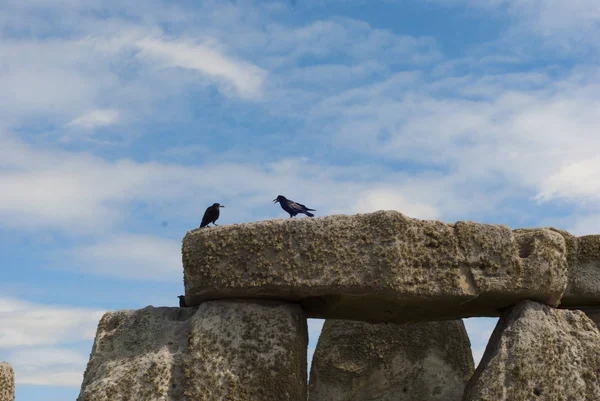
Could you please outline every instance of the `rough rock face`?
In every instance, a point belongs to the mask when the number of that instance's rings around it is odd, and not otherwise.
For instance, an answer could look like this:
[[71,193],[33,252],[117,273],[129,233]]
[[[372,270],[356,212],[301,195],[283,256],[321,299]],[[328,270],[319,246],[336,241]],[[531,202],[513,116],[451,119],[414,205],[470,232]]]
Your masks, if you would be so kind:
[[506,312],[500,319],[491,337],[483,357],[473,377],[467,386],[463,401],[600,401],[600,383],[599,379],[600,359],[600,333],[593,322],[582,311],[559,310],[532,301],[524,301]]
[[6,362],[0,362],[0,401],[14,401],[15,397],[15,393],[14,372],[10,364]]
[[135,400],[228,401],[294,401],[305,400],[307,395],[306,364],[306,352],[308,339],[305,315],[299,306],[270,301],[248,302],[232,300],[206,302],[196,308],[159,308],[147,307],[141,310],[112,312],[106,313],[100,321],[90,359],[84,377],[79,401]]
[[[561,300],[561,306],[567,307],[590,306],[600,305],[600,235],[590,235],[577,237],[565,231],[553,228],[546,228],[562,235],[565,240],[566,248],[566,255],[568,267],[568,284],[562,299]],[[515,229],[514,233],[529,233],[540,229]]]
[[562,300],[560,304],[567,306],[600,305],[600,235],[591,235],[579,237],[575,237],[564,231],[560,233],[564,236],[567,246],[567,256],[569,264],[568,275],[568,285]]
[[596,325],[600,330],[600,308],[581,308],[580,310],[584,312]]
[[312,362],[309,389],[309,401],[460,401],[466,384],[473,374],[474,364],[469,339],[462,320],[417,323],[400,325],[390,324],[372,324],[360,322],[339,320],[326,320]]
[[310,317],[402,323],[409,321],[448,319],[473,316],[498,316],[500,310],[526,298],[557,306],[566,286],[565,240],[559,233],[546,229],[514,233],[506,226],[461,222],[449,225],[438,221],[427,221],[408,218],[399,212],[382,212],[350,216],[342,215],[311,219],[283,219],[189,231],[185,236],[182,250],[187,305],[197,305],[204,300],[233,297],[273,299],[299,301]]

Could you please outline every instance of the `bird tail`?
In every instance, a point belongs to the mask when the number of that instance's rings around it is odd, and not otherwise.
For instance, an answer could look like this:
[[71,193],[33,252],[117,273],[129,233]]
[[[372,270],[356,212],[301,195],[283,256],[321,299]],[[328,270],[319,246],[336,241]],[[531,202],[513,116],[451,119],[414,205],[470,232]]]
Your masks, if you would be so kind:
[[[307,211],[303,212],[308,216],[310,217],[314,217],[314,214],[311,213]],[[307,210],[311,210],[313,209],[309,209]]]

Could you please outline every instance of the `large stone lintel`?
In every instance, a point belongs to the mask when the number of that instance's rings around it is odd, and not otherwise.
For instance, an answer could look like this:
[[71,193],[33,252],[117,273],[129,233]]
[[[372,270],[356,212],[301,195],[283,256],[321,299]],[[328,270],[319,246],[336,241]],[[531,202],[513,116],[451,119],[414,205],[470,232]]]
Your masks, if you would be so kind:
[[524,299],[532,299],[554,306],[558,305],[567,284],[566,242],[561,234],[548,229],[530,230],[525,232],[511,231],[509,227],[468,222],[450,224],[409,218],[397,212],[383,211],[369,214],[331,216],[312,219],[283,219],[194,230],[186,233],[182,248],[187,305],[197,305],[207,300],[229,298],[260,298],[300,302],[310,317],[401,323],[411,321],[452,319],[475,316],[498,316],[502,310]]

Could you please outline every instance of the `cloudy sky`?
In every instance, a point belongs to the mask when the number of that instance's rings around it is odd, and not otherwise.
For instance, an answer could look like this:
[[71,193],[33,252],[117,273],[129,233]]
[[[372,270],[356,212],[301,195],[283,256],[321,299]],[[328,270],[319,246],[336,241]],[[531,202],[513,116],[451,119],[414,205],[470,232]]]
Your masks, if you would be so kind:
[[[600,154],[600,57],[600,3],[596,0],[307,0],[167,1],[3,0],[0,4],[0,247],[2,263],[0,287],[0,360],[11,361],[17,373],[17,401],[75,400],[100,316],[107,310],[177,305],[177,295],[183,293],[180,242],[186,231],[197,227],[205,208],[214,202],[225,204],[220,224],[287,217],[271,200],[280,193],[317,209],[317,215],[395,209],[411,217],[448,221],[471,220],[521,227],[553,225],[579,234],[600,233]],[[467,324],[478,361],[495,319],[468,319]],[[311,349],[315,346],[322,320],[311,322]]]

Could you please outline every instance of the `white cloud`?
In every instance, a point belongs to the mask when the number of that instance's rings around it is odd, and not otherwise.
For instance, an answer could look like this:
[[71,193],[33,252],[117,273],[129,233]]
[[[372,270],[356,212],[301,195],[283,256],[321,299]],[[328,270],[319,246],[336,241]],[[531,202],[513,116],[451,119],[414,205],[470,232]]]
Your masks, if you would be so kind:
[[532,40],[532,34],[539,38],[546,49],[551,49],[567,54],[578,53],[591,48],[598,49],[598,44],[595,39],[600,32],[600,3],[595,0],[575,0],[571,1],[553,0],[428,0],[431,2],[449,6],[465,5],[469,7],[481,9],[486,13],[505,13],[513,18],[514,22],[508,27],[507,31],[500,40],[500,44],[504,46],[510,43],[519,48],[527,47],[539,52],[539,41]]
[[[570,74],[554,80],[544,71],[526,74],[469,75],[426,80],[424,76],[406,80],[406,74],[359,88],[354,88],[326,98],[315,105],[310,116],[317,121],[328,121],[327,129],[336,133],[336,144],[341,148],[385,160],[414,164],[422,171],[429,168],[441,171],[449,185],[443,187],[449,195],[464,202],[472,196],[487,194],[500,199],[510,196],[528,198],[540,193],[540,200],[548,201],[559,198],[580,201],[597,199],[598,188],[593,178],[598,169],[596,151],[600,146],[600,139],[595,128],[600,125],[600,95],[599,72],[596,68],[573,69]],[[419,190],[428,191],[424,184]],[[484,188],[498,188],[491,191]]]
[[[155,26],[135,26],[128,23],[115,27],[108,22],[99,29],[98,21],[88,22],[92,28],[78,37],[31,39],[4,38],[0,45],[1,62],[0,67],[0,114],[5,125],[22,126],[24,121],[40,118],[57,129],[68,128],[91,129],[121,122],[125,114],[133,123],[143,121],[150,116],[155,120],[163,118],[172,121],[182,117],[181,107],[176,95],[203,86],[216,84],[225,94],[252,100],[261,96],[267,72],[253,63],[241,60],[207,44],[195,44],[183,35],[168,41],[160,39],[163,30]],[[201,74],[183,74],[172,67],[188,68]],[[155,113],[157,103],[161,105],[161,113]],[[171,97],[170,103],[163,101]]]
[[181,242],[147,235],[123,234],[114,234],[107,238],[101,239],[91,245],[77,247],[70,250],[58,253],[56,258],[60,264],[56,267],[83,272],[141,280],[155,280],[180,281],[182,272],[181,261]]
[[31,347],[33,348],[18,348],[8,354],[7,358],[11,363],[15,371],[15,379],[17,385],[33,385],[52,386],[79,387],[82,381],[85,368],[88,361],[88,356],[84,353],[61,347],[47,348]]
[[589,235],[595,235],[600,234],[600,213],[573,213],[567,217],[559,220],[560,224],[568,231],[574,235],[580,236]]
[[72,341],[87,340],[93,339],[97,325],[104,311],[94,309],[43,305],[10,298],[0,297],[0,348],[9,348],[21,346],[34,346],[60,344]]
[[[92,341],[95,336],[98,323],[105,311],[97,309],[62,305],[49,305],[36,303],[14,298],[0,297],[0,359],[6,360],[14,367],[16,384],[21,385],[26,384],[56,386],[77,387],[81,385],[84,370],[88,360]],[[78,344],[74,349],[72,344]]]
[[283,65],[293,66],[300,59],[308,56],[318,59],[317,66],[325,60],[332,59],[332,54],[348,56],[352,58],[352,64],[362,63],[371,60],[375,60],[379,63],[389,65],[400,65],[423,64],[438,60],[442,57],[437,47],[436,40],[431,37],[419,37],[396,34],[390,30],[378,29],[365,22],[348,18],[332,18],[318,20],[296,28],[292,28],[275,23],[268,27],[268,40],[267,54],[273,57],[277,54],[276,60],[282,61]]
[[72,127],[86,129],[92,129],[117,123],[119,120],[119,113],[117,110],[105,109],[99,109],[86,112],[68,123],[66,127]]
[[247,62],[243,62],[224,55],[214,47],[207,43],[197,44],[184,41],[168,41],[152,38],[146,38],[135,43],[142,51],[141,55],[143,59],[155,60],[167,67],[178,67],[187,68],[199,71],[209,77],[221,80],[233,87],[241,97],[248,98],[260,97],[263,85],[268,73],[262,68]]
[[381,210],[397,210],[411,217],[423,219],[435,219],[440,217],[439,210],[435,207],[426,203],[411,202],[406,197],[402,196],[399,190],[377,189],[376,190],[368,191],[358,196],[354,208],[357,212],[371,212]]
[[567,164],[554,174],[546,178],[542,184],[543,191],[538,194],[536,198],[543,201],[559,198],[574,199],[587,199],[597,202],[600,198],[600,167],[600,157],[597,156]]
[[[382,181],[373,181],[374,172],[366,171],[362,166],[342,167],[323,166],[306,161],[286,159],[264,166],[241,163],[232,163],[190,167],[174,164],[154,163],[140,163],[129,160],[110,161],[84,153],[70,152],[59,150],[38,149],[18,140],[0,136],[0,185],[0,192],[5,194],[0,200],[0,214],[3,225],[19,229],[40,228],[57,228],[69,233],[101,233],[118,225],[128,213],[128,206],[134,202],[142,202],[157,211],[186,218],[195,228],[206,206],[199,207],[197,202],[208,205],[218,199],[233,199],[244,204],[243,208],[233,207],[224,214],[226,218],[241,220],[248,217],[259,208],[270,207],[273,214],[277,211],[268,201],[282,193],[310,205],[319,204],[319,215],[334,212],[367,212],[378,206],[370,192],[394,185],[396,193],[402,194],[402,202],[397,194],[389,207],[410,207],[411,211],[431,214],[440,198],[426,199],[418,194],[419,185],[403,190],[409,184],[410,176],[382,173]],[[433,193],[436,187],[434,182],[427,188]],[[362,196],[367,200],[360,204]]]

